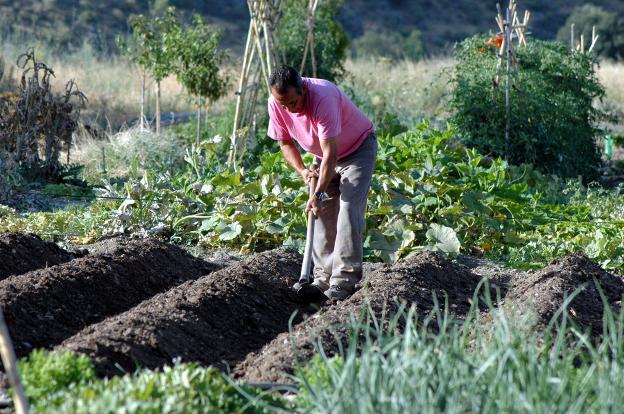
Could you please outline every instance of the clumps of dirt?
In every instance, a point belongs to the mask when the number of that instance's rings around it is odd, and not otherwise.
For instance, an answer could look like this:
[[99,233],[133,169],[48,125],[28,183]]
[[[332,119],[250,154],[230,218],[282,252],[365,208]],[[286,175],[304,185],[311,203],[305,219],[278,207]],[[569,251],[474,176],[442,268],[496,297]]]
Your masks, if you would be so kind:
[[95,254],[76,259],[70,262],[10,277],[0,281],[0,301],[18,356],[24,355],[34,348],[54,346],[87,326],[103,319],[107,316],[122,312],[150,297],[181,283],[210,273],[216,266],[193,257],[178,247],[152,239],[122,241],[118,246],[107,253]]
[[134,308],[89,327],[63,342],[57,349],[66,349],[85,354],[90,357],[100,375],[113,375],[139,367],[152,368],[170,364],[175,357],[184,361],[194,361],[223,369],[238,363],[250,352],[258,350],[278,334],[288,330],[290,317],[302,306],[291,287],[298,277],[302,258],[299,254],[288,250],[279,249],[253,256],[194,281],[183,284],[143,302]]
[[72,254],[62,249],[52,242],[43,241],[40,237],[33,234],[13,233],[4,233],[0,235],[0,280],[5,279],[12,275],[17,275],[34,270],[67,262],[77,257],[77,254]]
[[347,300],[330,304],[313,316],[294,327],[293,331],[280,334],[260,351],[247,356],[245,360],[235,367],[233,376],[252,382],[288,382],[295,366],[310,359],[315,351],[314,343],[320,342],[327,353],[331,355],[337,351],[339,343],[346,344],[350,331],[348,324],[351,317],[357,318],[368,306],[382,322],[396,312],[401,302],[415,307],[418,313],[422,315],[428,314],[435,307],[434,294],[439,300],[440,306],[444,306],[446,296],[449,312],[455,317],[461,319],[470,311],[472,297],[481,278],[446,258],[430,252],[425,252],[392,266],[384,266],[374,271],[367,276],[363,287]]
[[582,253],[577,253],[560,258],[541,270],[528,275],[523,278],[515,278],[505,298],[505,306],[515,313],[530,313],[536,318],[534,322],[538,328],[544,328],[571,295],[580,288],[580,291],[569,304],[567,313],[571,320],[576,323],[582,328],[589,329],[594,336],[598,335],[602,332],[604,304],[595,281],[615,312],[619,311],[624,290],[624,279],[604,270]]

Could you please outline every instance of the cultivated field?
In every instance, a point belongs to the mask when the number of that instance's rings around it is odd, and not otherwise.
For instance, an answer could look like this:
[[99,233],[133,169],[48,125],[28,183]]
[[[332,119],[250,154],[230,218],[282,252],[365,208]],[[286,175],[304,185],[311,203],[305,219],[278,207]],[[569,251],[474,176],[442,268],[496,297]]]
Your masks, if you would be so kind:
[[[277,145],[266,137],[264,112],[257,118],[256,137],[237,169],[227,163],[234,98],[234,81],[227,95],[211,105],[197,142],[194,122],[183,122],[160,133],[138,127],[140,73],[120,57],[102,61],[86,48],[74,55],[46,62],[55,69],[54,89],[60,92],[71,78],[90,99],[69,151],[70,161],[52,181],[23,176],[19,166],[11,164],[0,180],[5,205],[0,205],[0,301],[18,357],[26,391],[35,412],[107,413],[284,412],[360,413],[395,412],[619,412],[624,405],[624,308],[624,193],[619,162],[603,163],[599,149],[594,183],[584,182],[583,177],[550,175],[531,164],[514,165],[488,152],[468,147],[449,120],[453,70],[458,66],[450,56],[417,61],[349,60],[340,86],[376,123],[380,146],[367,207],[363,280],[349,299],[318,304],[303,303],[291,288],[299,276],[306,225],[303,208],[309,195],[299,176],[286,165]],[[599,105],[611,114],[624,116],[624,64],[602,61],[596,69],[607,96]],[[162,113],[194,111],[186,93],[173,76],[162,81]],[[1,93],[14,87],[19,71],[9,65]],[[153,113],[154,82],[148,81],[147,114]],[[617,136],[624,130],[621,120],[603,124]],[[236,80],[239,61],[225,70]],[[18,55],[7,47],[7,63]],[[9,384],[1,377],[0,397]]]

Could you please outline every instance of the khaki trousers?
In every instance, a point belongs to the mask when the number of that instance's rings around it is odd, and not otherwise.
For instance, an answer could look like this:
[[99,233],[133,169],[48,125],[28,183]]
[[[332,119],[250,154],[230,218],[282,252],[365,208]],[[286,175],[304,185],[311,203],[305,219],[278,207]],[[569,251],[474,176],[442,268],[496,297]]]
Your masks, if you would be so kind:
[[365,222],[364,217],[370,185],[375,164],[378,145],[373,131],[354,153],[337,161],[334,175],[326,191],[328,197],[322,202],[320,217],[316,220],[312,255],[314,264],[314,283],[324,291],[331,287],[339,287],[351,292],[362,277],[363,237]]

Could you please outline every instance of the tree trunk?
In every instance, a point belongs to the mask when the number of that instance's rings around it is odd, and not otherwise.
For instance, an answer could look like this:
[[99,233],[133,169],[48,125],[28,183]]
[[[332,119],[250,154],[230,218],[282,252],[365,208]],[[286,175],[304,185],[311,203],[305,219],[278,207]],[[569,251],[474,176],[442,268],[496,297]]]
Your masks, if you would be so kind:
[[160,132],[160,126],[161,117],[160,102],[161,96],[160,81],[157,81],[157,87],[156,108],[156,133],[159,134]]
[[145,124],[144,126],[145,118],[145,73],[143,70],[141,73],[141,81],[140,102],[140,130],[142,133],[145,129]]
[[201,99],[198,104],[197,111],[197,133],[196,140],[197,150],[199,151],[200,142],[201,130]]

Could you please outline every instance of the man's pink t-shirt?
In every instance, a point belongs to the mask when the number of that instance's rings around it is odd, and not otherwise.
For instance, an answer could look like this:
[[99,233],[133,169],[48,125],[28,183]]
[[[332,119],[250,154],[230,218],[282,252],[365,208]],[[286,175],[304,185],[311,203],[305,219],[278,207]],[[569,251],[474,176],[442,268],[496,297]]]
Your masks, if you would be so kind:
[[351,101],[337,86],[326,80],[310,78],[303,78],[303,82],[308,86],[308,92],[305,97],[305,104],[303,113],[299,114],[290,112],[284,108],[271,96],[268,101],[269,123],[268,136],[277,141],[294,139],[300,144],[302,148],[320,158],[324,157],[318,140],[336,138],[338,142],[338,159],[342,158],[355,152],[373,129],[373,124]]

